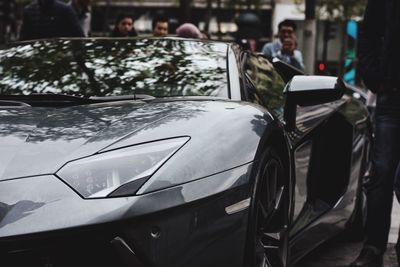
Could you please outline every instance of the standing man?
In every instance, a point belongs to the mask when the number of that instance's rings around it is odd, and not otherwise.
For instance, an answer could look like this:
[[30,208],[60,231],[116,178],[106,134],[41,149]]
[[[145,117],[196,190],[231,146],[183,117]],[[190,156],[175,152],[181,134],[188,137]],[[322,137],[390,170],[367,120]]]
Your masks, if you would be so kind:
[[90,0],[71,0],[70,5],[75,12],[78,18],[79,22],[80,25],[85,37],[88,37],[90,33],[91,27],[91,13]]
[[72,8],[68,5],[57,0],[33,0],[29,5],[24,8],[23,17],[23,21],[20,40],[24,40],[59,37],[83,37],[84,35],[76,15]]
[[[400,177],[395,178],[395,174],[400,158],[400,69],[399,65],[400,59],[400,0],[368,0],[364,18],[364,35],[360,42],[360,72],[367,87],[377,94],[377,98],[375,114],[375,142],[372,157],[372,172],[366,185],[367,195],[367,211],[366,240],[358,258],[349,266],[354,267],[375,267],[382,266],[382,258],[387,246],[390,227],[393,196],[393,189],[399,197],[400,187],[395,179],[400,179]],[[399,240],[395,248],[399,256],[400,243]]]
[[166,37],[168,34],[168,26],[169,26],[167,18],[162,16],[158,16],[153,19],[152,24],[153,36],[158,37]]
[[285,20],[280,22],[278,26],[278,35],[279,39],[273,42],[268,43],[264,45],[262,49],[262,53],[267,57],[271,59],[276,57],[284,62],[289,64],[301,70],[304,70],[304,67],[302,54],[297,48],[297,40],[295,32],[296,30],[296,24],[291,20]]

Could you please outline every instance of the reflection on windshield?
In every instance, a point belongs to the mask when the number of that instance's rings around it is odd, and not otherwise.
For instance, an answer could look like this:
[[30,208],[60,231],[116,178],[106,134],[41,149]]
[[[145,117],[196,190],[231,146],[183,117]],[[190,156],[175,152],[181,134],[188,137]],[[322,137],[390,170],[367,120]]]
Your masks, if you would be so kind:
[[279,117],[283,116],[284,97],[283,93],[283,89],[285,84],[281,77],[274,69],[273,65],[265,58],[261,56],[252,56],[248,58],[245,67],[245,71],[248,76],[256,87],[258,91],[260,99],[255,100],[254,102],[265,106],[276,115]]
[[65,94],[77,96],[117,96],[122,95],[145,94],[156,96],[212,96],[227,97],[226,52],[226,44],[166,39],[137,39],[113,40],[69,40],[41,41],[22,45],[0,51],[0,94],[7,95],[28,95],[34,93],[48,93]]

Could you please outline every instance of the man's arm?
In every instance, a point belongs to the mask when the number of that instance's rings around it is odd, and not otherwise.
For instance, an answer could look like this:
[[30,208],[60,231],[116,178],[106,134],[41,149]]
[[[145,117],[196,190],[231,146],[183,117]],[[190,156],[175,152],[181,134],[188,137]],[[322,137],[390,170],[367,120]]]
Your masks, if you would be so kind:
[[264,45],[262,49],[262,53],[269,59],[272,59],[274,55],[273,54],[273,45],[272,43],[268,43]]
[[363,29],[360,40],[359,51],[359,63],[361,75],[366,85],[371,91],[376,92],[381,85],[383,80],[382,65],[382,58],[383,40],[385,28],[385,4],[379,0],[368,0],[368,2],[364,17],[364,22]]
[[[294,52],[293,59],[291,60],[295,60],[297,62],[296,64],[298,69],[302,70],[303,72],[305,68],[303,61],[303,59],[301,51],[297,50],[295,50]],[[294,63],[293,65],[295,65]]]

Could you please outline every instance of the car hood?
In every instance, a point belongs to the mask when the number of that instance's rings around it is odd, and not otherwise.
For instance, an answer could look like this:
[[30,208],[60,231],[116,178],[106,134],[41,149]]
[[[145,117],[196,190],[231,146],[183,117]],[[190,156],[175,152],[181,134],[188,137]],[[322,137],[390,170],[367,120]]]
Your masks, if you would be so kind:
[[[196,143],[203,148],[205,143],[213,147],[216,136],[221,134],[221,125],[237,123],[237,127],[247,127],[242,125],[233,111],[240,111],[242,115],[244,110],[253,114],[256,108],[229,101],[156,101],[149,102],[133,101],[121,101],[117,102],[58,108],[44,108],[32,107],[0,109],[0,144],[1,148],[0,159],[0,180],[2,180],[55,173],[67,162],[94,154],[105,148],[113,149],[130,145],[167,138],[182,136],[196,137],[203,140]],[[223,171],[219,168],[227,169],[239,164],[244,164],[253,156],[252,151],[257,147],[251,146],[247,148],[249,156],[241,155],[241,159],[216,168],[210,172]],[[202,137],[205,133],[210,133],[208,138]],[[254,136],[257,136],[257,129],[253,129]],[[239,141],[232,137],[232,142]],[[247,125],[250,129],[255,125]],[[232,111],[227,116],[226,111]]]
[[7,179],[49,173],[53,173],[66,162],[78,158],[93,154],[139,128],[150,124],[166,116],[173,111],[172,109],[160,111],[154,110],[143,110],[144,102],[128,103],[116,102],[112,103],[61,108],[9,108],[0,110],[0,145],[2,149],[0,155],[0,179]]

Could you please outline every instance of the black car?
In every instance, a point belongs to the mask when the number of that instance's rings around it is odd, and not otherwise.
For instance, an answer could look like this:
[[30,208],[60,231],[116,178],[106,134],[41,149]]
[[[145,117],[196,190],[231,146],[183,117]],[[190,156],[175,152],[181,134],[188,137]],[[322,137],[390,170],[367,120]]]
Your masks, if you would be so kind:
[[270,62],[262,56],[245,51],[236,45],[219,42],[179,39],[136,38],[130,39],[57,39],[21,43],[0,51],[0,267],[39,266],[220,266],[291,266],[307,253],[332,236],[346,229],[351,233],[362,229],[365,203],[361,182],[367,167],[371,136],[368,113],[363,103],[345,92],[348,88],[340,79],[333,77],[304,76],[297,70],[279,61]]

